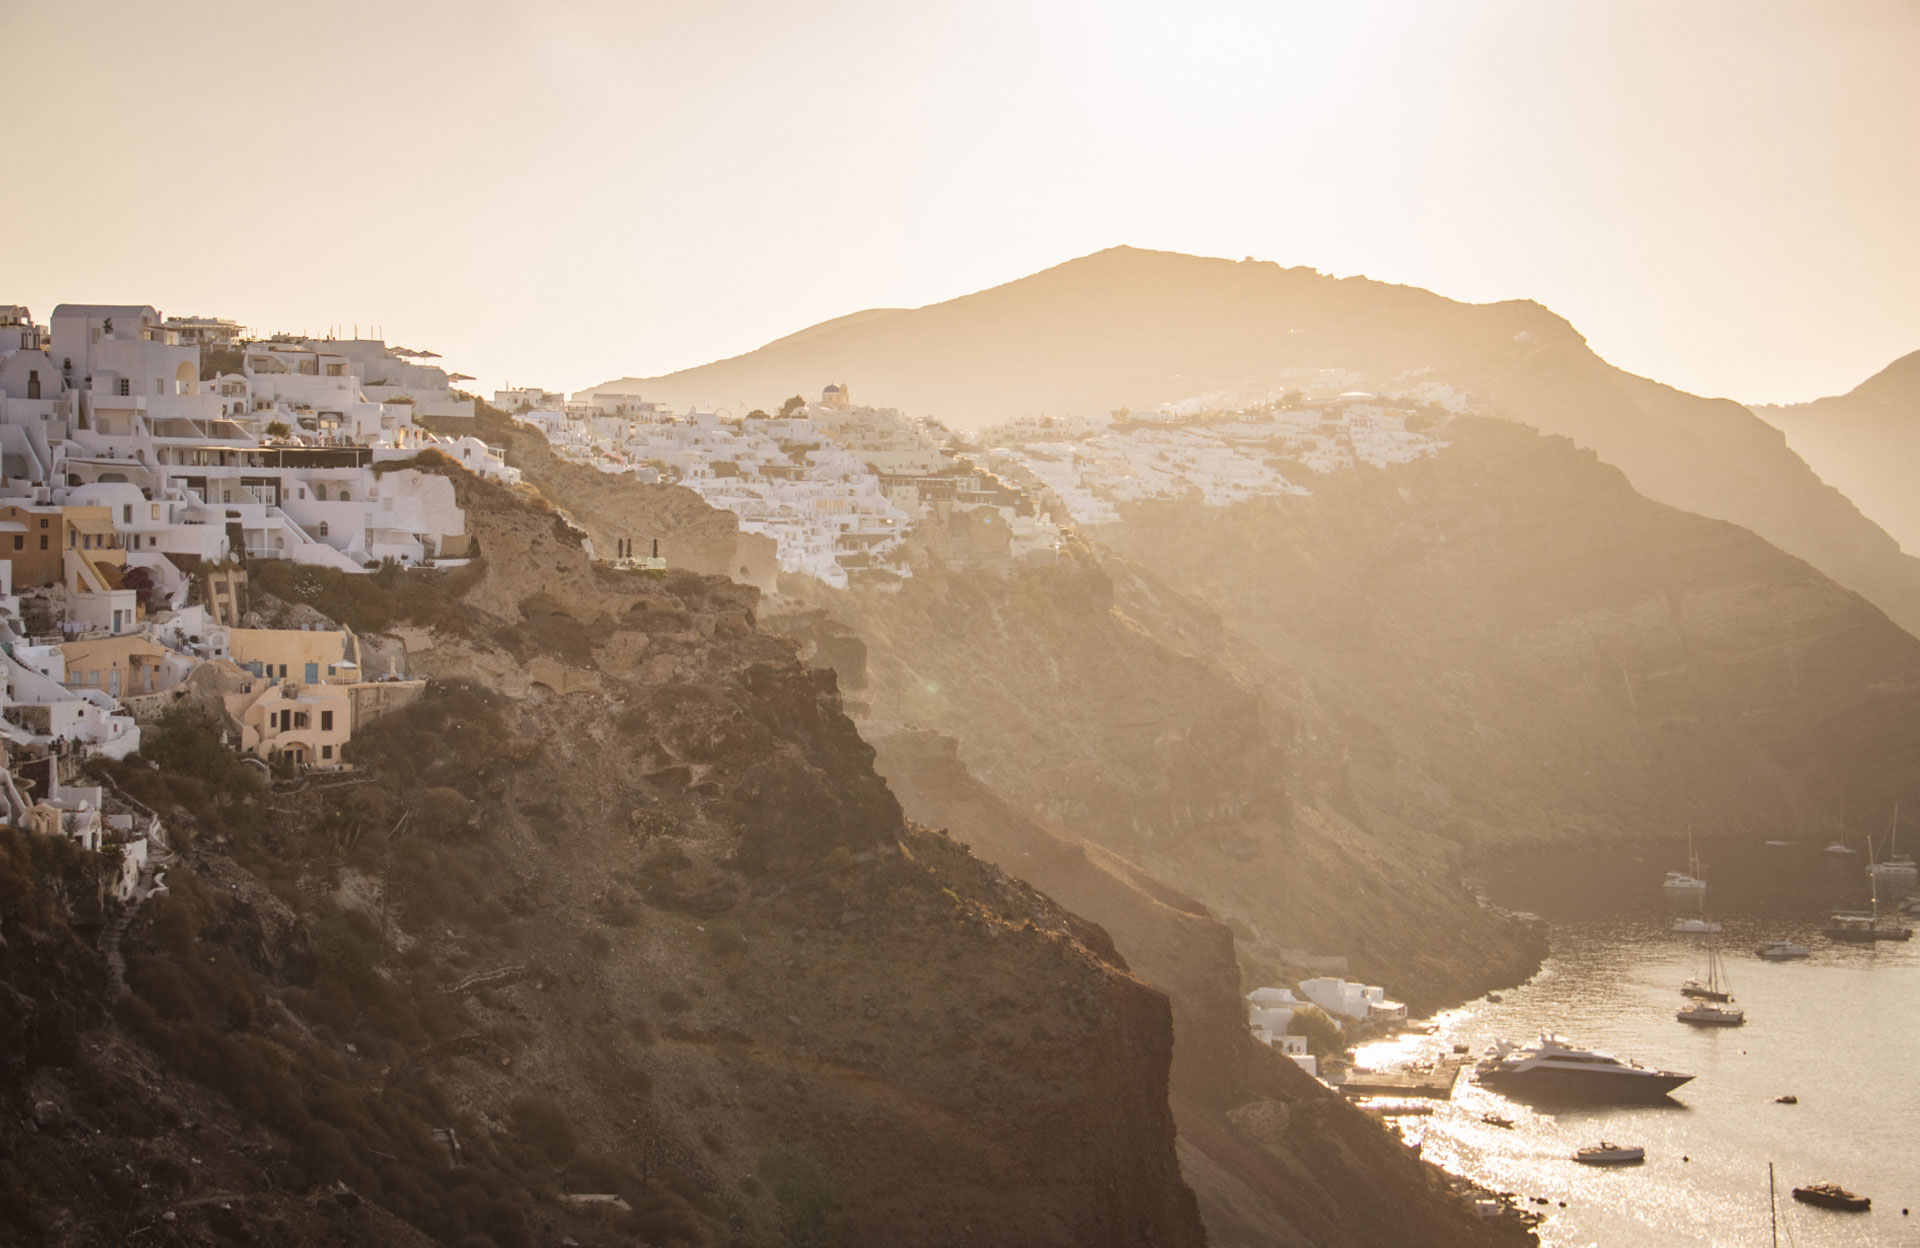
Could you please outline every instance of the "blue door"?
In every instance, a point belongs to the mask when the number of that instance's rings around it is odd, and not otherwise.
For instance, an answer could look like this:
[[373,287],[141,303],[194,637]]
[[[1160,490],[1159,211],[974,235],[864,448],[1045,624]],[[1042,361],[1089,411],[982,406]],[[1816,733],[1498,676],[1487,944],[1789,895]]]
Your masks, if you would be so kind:
[[304,681],[308,684],[317,684],[319,681],[319,665],[314,662],[305,663],[305,670]]

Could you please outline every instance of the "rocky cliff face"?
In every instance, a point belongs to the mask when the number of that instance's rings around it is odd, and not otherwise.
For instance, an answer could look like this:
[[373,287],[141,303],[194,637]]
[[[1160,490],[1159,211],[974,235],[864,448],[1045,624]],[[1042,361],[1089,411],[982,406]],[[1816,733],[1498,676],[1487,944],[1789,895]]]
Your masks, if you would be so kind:
[[654,538],[661,541],[660,552],[673,567],[771,589],[778,575],[775,543],[770,537],[742,532],[734,514],[713,508],[691,490],[671,485],[633,491],[625,481],[555,456],[543,435],[482,403],[476,403],[478,433],[493,445],[502,447],[527,484],[567,509],[570,519],[584,530],[601,558],[611,558],[619,540],[632,540],[636,554],[650,555]]
[[1027,816],[968,773],[952,740],[924,731],[904,731],[878,738],[878,766],[907,808],[966,842],[975,853],[1032,883],[1079,914],[1097,919],[1138,974],[1168,993],[1173,1008],[1175,1043],[1171,1088],[1179,1127],[1182,1174],[1196,1192],[1212,1245],[1310,1244],[1322,1248],[1407,1244],[1462,1245],[1526,1241],[1514,1226],[1485,1224],[1439,1189],[1439,1176],[1286,1059],[1254,1041],[1248,1030],[1233,933],[1199,905],[1115,854]]
[[1294,677],[1225,626],[1213,610],[1122,559],[1081,548],[1057,566],[1018,568],[1009,575],[925,564],[898,590],[837,599],[837,609],[867,645],[867,731],[882,737],[899,726],[927,729],[952,737],[978,778],[1017,806],[1125,859],[1231,924],[1241,960],[1262,983],[1287,975],[1289,950],[1350,956],[1357,974],[1388,982],[1417,1008],[1431,1008],[1525,978],[1539,950],[1532,936],[1476,906],[1459,884],[1459,848],[1416,828],[1369,825],[1351,801],[1325,707],[1288,691]]
[[1797,835],[1829,825],[1846,800],[1884,807],[1920,787],[1920,644],[1865,601],[1745,530],[1668,508],[1636,493],[1620,473],[1563,442],[1490,421],[1457,421],[1447,433],[1455,445],[1433,460],[1326,482],[1313,498],[1209,512],[1176,506],[1143,508],[1111,533],[1113,548],[1205,602],[1289,678],[1274,684],[1295,708],[1322,707],[1328,732],[1308,753],[1321,759],[1319,792],[1368,826],[1424,829],[1456,843],[1675,837],[1689,820],[1704,835]]
[[[1180,1178],[1166,1084],[1173,1037],[1167,999],[1132,976],[1104,933],[939,835],[906,824],[824,672],[797,663],[791,644],[756,628],[754,590],[685,572],[661,580],[593,567],[560,517],[462,474],[456,479],[483,555],[423,596],[418,580],[394,590],[415,666],[436,678],[428,696],[355,739],[370,784],[272,794],[186,724],[155,735],[169,770],[123,767],[119,777],[197,840],[126,937],[132,991],[106,1023],[99,979],[46,870],[9,874],[2,957],[67,958],[81,974],[7,977],[40,1018],[71,1020],[72,1042],[18,1050],[5,1093],[4,1225],[37,1242],[105,1242],[138,1225],[265,1242],[628,1243],[950,1243],[956,1234],[1006,1244],[1203,1242],[1193,1198]],[[299,603],[325,611],[388,587],[316,574],[289,586]],[[94,1135],[118,1114],[145,1114],[135,1140]],[[59,1207],[28,1189],[45,1174],[58,1175]]]

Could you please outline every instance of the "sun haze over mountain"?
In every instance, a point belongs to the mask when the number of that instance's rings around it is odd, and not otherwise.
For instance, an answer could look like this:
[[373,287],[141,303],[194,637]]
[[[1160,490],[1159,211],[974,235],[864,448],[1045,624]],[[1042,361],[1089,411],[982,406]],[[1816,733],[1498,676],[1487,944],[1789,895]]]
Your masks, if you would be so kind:
[[1795,405],[1754,407],[1755,412],[1785,433],[1790,446],[1810,463],[1821,477],[1848,495],[1867,516],[1887,530],[1908,553],[1920,553],[1920,489],[1916,489],[1914,466],[1920,463],[1920,350],[1899,359],[1846,394]]
[[964,429],[1026,415],[1095,413],[1206,397],[1221,404],[1256,401],[1294,389],[1330,395],[1344,390],[1450,394],[1458,405],[1573,437],[1625,471],[1637,488],[1662,502],[1747,526],[1870,600],[1910,629],[1920,628],[1920,565],[1790,450],[1777,432],[1734,401],[1699,398],[1612,367],[1565,320],[1533,302],[1470,305],[1415,288],[1267,264],[1115,247],[988,290],[919,309],[863,312],[792,334],[749,354],[661,377],[620,379],[597,388],[672,403],[775,408],[801,379],[848,384],[861,402],[892,406]]

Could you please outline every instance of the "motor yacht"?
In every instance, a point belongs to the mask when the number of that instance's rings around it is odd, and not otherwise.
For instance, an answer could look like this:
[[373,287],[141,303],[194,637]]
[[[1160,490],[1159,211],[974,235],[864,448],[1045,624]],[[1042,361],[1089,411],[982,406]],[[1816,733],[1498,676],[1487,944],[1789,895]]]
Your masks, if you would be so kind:
[[1645,1161],[1645,1149],[1641,1146],[1624,1146],[1603,1141],[1597,1144],[1581,1148],[1573,1156],[1574,1161],[1590,1165],[1618,1165],[1639,1163]]
[[1784,940],[1772,940],[1756,948],[1756,956],[1768,960],[1787,960],[1810,957],[1811,947]]
[[1673,924],[1671,930],[1676,933],[1687,934],[1715,934],[1723,931],[1723,925],[1718,922],[1695,917],[1678,919]]
[[1489,1047],[1475,1069],[1474,1081],[1488,1089],[1520,1100],[1606,1102],[1656,1102],[1694,1077],[1690,1074],[1648,1069],[1601,1052],[1578,1048],[1556,1034],[1544,1033],[1534,1042],[1523,1047],[1502,1039]]
[[1834,842],[1825,848],[1824,853],[1835,856],[1854,855],[1859,852],[1847,846],[1842,842]]

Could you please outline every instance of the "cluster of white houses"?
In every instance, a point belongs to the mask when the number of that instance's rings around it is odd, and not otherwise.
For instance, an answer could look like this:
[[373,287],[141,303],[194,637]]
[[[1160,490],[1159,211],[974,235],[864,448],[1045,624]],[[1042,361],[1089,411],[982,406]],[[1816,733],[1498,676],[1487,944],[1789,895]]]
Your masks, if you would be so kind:
[[981,563],[1051,555],[1059,547],[1060,529],[1025,496],[954,450],[944,428],[891,410],[854,405],[846,385],[829,383],[816,403],[791,403],[778,415],[756,412],[737,418],[695,409],[677,414],[633,394],[583,393],[570,402],[539,388],[496,392],[495,402],[544,434],[558,455],[608,471],[684,485],[739,518],[743,530],[774,538],[781,568],[840,586],[870,568],[909,575],[903,555],[910,536],[951,559]]
[[1444,444],[1422,431],[1430,399],[1382,399],[1368,392],[1346,392],[1319,403],[1274,403],[1227,413],[1162,410],[1059,419],[1028,419],[981,431],[985,462],[999,475],[1031,488],[1042,501],[1085,526],[1119,521],[1121,504],[1146,500],[1195,500],[1209,506],[1224,506],[1257,497],[1309,493],[1312,478],[1368,464],[1382,466],[1435,454]]
[[195,698],[223,716],[233,745],[261,761],[335,770],[355,727],[417,695],[420,684],[370,667],[351,633],[242,628],[243,559],[282,559],[357,573],[387,564],[422,565],[464,557],[467,530],[449,478],[400,465],[430,446],[481,474],[512,482],[519,474],[478,437],[428,433],[415,416],[472,422],[473,408],[429,355],[364,339],[249,338],[236,323],[214,318],[164,318],[151,306],[64,304],[41,326],[23,306],[0,306],[0,739],[10,817],[59,825],[82,842],[96,843],[116,827],[98,788],[74,782],[87,755],[122,757],[138,748],[142,722],[181,698]]
[[1318,977],[1300,981],[1297,996],[1293,989],[1269,986],[1257,988],[1247,995],[1249,1027],[1258,1040],[1287,1054],[1309,1072],[1317,1075],[1317,1060],[1307,1052],[1306,1037],[1290,1032],[1294,1016],[1304,1007],[1313,1005],[1340,1023],[1385,1024],[1404,1023],[1408,1017],[1405,1005],[1387,998],[1384,988],[1356,983],[1333,977]]

